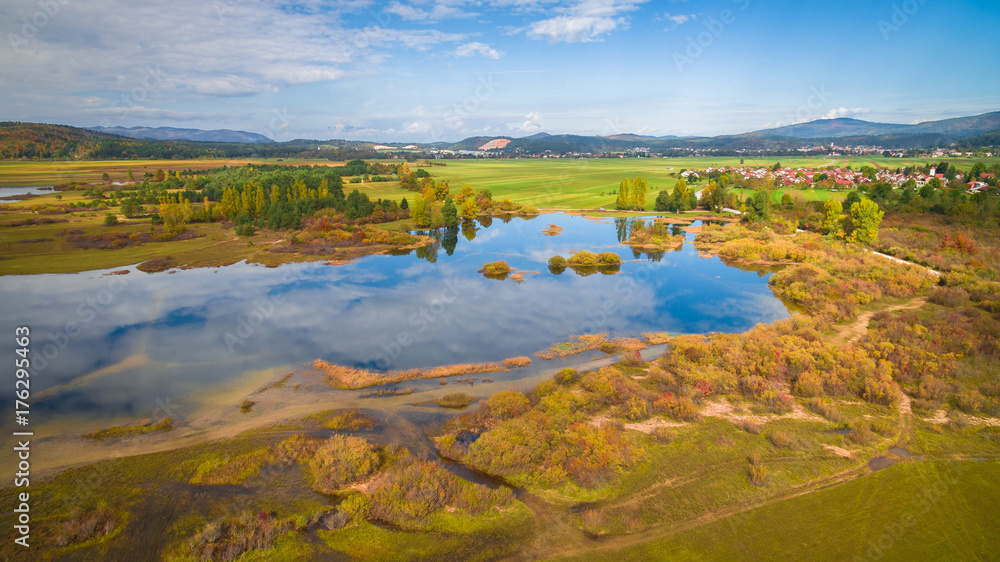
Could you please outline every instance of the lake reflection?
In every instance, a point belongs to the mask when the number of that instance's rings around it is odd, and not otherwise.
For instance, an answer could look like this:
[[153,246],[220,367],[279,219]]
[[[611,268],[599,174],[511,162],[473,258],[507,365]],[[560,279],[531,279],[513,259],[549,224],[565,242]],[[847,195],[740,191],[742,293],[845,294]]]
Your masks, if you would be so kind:
[[[47,358],[33,376],[34,412],[46,418],[70,412],[99,411],[106,415],[131,414],[148,416],[157,400],[185,395],[238,377],[249,370],[300,366],[318,358],[345,365],[396,369],[462,362],[494,361],[535,352],[580,333],[608,331],[617,336],[652,331],[689,332],[737,332],[790,315],[767,287],[768,275],[728,267],[717,258],[700,258],[689,241],[681,249],[633,262],[633,252],[618,242],[631,226],[626,221],[596,220],[556,213],[529,220],[515,219],[434,232],[437,244],[399,256],[372,256],[342,267],[309,262],[273,268],[243,264],[219,268],[108,277],[103,271],[69,275],[7,276],[0,278],[3,333],[13,334],[15,325],[31,326],[34,353]],[[549,257],[584,250],[617,252],[624,260],[619,274],[581,276],[569,270],[557,277],[546,269]],[[499,258],[526,274],[523,283],[486,279],[476,271]],[[557,237],[541,235],[550,222],[564,228]]]

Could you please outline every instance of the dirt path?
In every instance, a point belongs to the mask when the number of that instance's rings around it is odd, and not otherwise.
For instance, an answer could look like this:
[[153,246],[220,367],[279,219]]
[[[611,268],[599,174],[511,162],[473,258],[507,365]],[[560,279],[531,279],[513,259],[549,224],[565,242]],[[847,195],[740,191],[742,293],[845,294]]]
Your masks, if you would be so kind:
[[853,344],[860,340],[868,331],[871,318],[877,313],[883,311],[891,311],[921,308],[926,302],[926,297],[915,297],[907,302],[877,310],[870,311],[862,314],[853,322],[836,328],[837,334],[830,336],[829,343],[836,345],[839,344]]

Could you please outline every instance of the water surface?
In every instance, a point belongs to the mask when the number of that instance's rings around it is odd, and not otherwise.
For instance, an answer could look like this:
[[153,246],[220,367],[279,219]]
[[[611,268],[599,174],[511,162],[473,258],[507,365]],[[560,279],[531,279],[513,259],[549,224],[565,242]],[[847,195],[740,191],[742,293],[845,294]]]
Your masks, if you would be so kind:
[[[689,241],[678,251],[638,256],[619,241],[627,237],[630,221],[555,214],[435,232],[436,245],[397,256],[371,256],[341,267],[309,262],[273,268],[244,264],[148,274],[107,275],[108,270],[71,274],[0,277],[0,327],[13,338],[14,326],[30,325],[35,356],[33,415],[48,421],[83,413],[104,417],[128,416],[147,417],[166,401],[175,403],[267,369],[300,367],[318,358],[350,366],[398,369],[464,362],[494,361],[534,353],[576,334],[602,332],[623,336],[658,331],[685,333],[742,332],[759,323],[786,318],[790,313],[767,287],[768,273],[731,268],[717,258],[700,257]],[[617,275],[552,274],[547,267],[549,257],[584,250],[617,252],[625,262]],[[523,282],[487,279],[477,272],[487,262],[499,259],[526,273]],[[561,235],[550,237],[541,233],[551,223],[564,227]]]

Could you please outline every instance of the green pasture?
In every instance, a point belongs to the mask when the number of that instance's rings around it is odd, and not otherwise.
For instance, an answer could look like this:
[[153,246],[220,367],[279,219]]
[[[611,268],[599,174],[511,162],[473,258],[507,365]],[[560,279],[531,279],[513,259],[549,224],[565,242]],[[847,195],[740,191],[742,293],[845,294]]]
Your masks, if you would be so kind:
[[983,560],[996,558],[995,544],[1000,544],[1000,528],[995,524],[997,503],[1000,499],[1000,465],[995,461],[907,461],[852,481],[734,515],[659,539],[622,548],[588,553],[579,560],[749,560],[771,559],[850,560]]

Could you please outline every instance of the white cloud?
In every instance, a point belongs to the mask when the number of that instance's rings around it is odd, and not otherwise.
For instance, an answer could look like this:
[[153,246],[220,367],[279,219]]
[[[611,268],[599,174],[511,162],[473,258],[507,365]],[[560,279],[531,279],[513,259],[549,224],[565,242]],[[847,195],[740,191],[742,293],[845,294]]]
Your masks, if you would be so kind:
[[669,13],[664,13],[660,19],[671,22],[671,26],[663,30],[666,31],[670,31],[683,24],[696,18],[695,14],[678,14],[674,15]]
[[846,108],[843,107],[831,110],[821,117],[823,119],[833,119],[851,116],[863,115],[868,113],[872,110],[869,108]]
[[411,4],[404,4],[398,1],[392,1],[383,11],[398,16],[406,21],[427,22],[434,22],[452,18],[465,18],[474,17],[479,14],[470,12],[466,12],[448,2],[435,2],[433,6],[429,9],[425,9]]
[[459,46],[454,52],[454,56],[467,57],[477,55],[481,55],[496,60],[502,57],[504,53],[492,48],[485,44],[480,42],[471,42]]
[[508,124],[508,128],[514,131],[529,133],[540,131],[542,129],[540,113],[536,112],[531,112],[525,116],[525,120],[521,123]]
[[[30,38],[19,43],[19,49],[0,48],[0,105],[12,105],[14,100],[48,92],[65,92],[64,99],[75,95],[70,92],[100,92],[108,104],[139,89],[142,99],[127,99],[126,104],[150,106],[211,96],[233,96],[275,92],[292,85],[337,80],[353,74],[368,73],[389,54],[401,48],[422,51],[441,44],[456,43],[467,38],[467,34],[430,30],[389,29],[376,24],[359,30],[344,26],[344,11],[364,7],[366,1],[347,3],[332,9],[324,3],[309,0],[293,7],[280,0],[260,0],[252,2],[205,2],[198,0],[177,0],[169,5],[121,0],[108,0],[98,3],[60,3],[60,11]],[[13,3],[0,3],[0,21],[17,21],[18,9]]]
[[532,23],[527,29],[527,36],[536,39],[546,40],[552,43],[562,42],[573,43],[598,41],[601,36],[618,29],[628,28],[629,19],[621,14],[639,9],[638,5],[646,0],[582,0],[570,6],[556,9],[561,15]]

